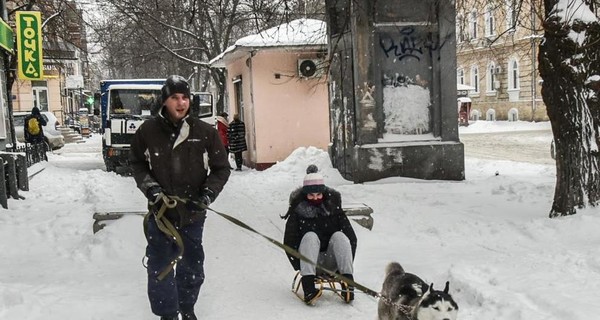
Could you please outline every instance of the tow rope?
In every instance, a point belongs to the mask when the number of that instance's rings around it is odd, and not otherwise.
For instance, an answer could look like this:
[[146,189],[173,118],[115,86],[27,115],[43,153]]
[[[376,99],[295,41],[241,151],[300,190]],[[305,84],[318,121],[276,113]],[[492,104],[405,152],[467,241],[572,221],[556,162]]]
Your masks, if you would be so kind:
[[[384,296],[376,291],[365,286],[334,271],[328,269],[312,261],[298,252],[298,251],[268,236],[259,232],[242,221],[230,215],[220,212],[209,207],[203,203],[182,198],[175,196],[170,196],[162,195],[163,204],[155,216],[159,229],[168,236],[173,238],[176,242],[180,250],[179,255],[159,274],[158,279],[161,280],[170,272],[181,258],[183,254],[183,243],[179,234],[173,225],[164,215],[167,208],[174,208],[178,202],[185,203],[190,202],[204,210],[210,211],[238,226],[262,237],[274,245],[282,249],[287,253],[303,261],[312,265],[337,279],[341,280],[366,294],[378,299],[382,299],[386,303],[395,306],[408,317],[412,319],[410,315],[413,307],[392,302],[390,298]],[[151,213],[149,212],[144,219],[145,223],[144,225],[146,233],[146,222]],[[158,222],[160,219],[162,227]]]
[[258,235],[264,238],[274,245],[282,249],[287,253],[305,262],[310,264],[340,280],[373,297],[380,298],[381,294],[357,282],[342,275],[317,264],[301,254],[296,250],[270,237],[259,232],[240,220],[232,216],[213,209],[200,202],[192,202],[203,209],[210,211],[240,227]]

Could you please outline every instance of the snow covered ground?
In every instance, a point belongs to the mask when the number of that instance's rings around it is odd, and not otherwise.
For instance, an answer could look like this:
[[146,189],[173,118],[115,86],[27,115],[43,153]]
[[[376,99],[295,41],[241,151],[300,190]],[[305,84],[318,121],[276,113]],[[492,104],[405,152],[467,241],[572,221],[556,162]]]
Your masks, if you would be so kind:
[[[555,167],[548,165],[466,158],[466,181],[425,181],[402,178],[390,178],[366,184],[354,184],[343,179],[330,164],[326,152],[313,148],[300,148],[285,160],[266,171],[247,170],[234,173],[213,208],[236,217],[269,236],[281,239],[285,222],[278,217],[285,212],[290,191],[300,185],[308,164],[315,163],[322,169],[327,184],[339,190],[345,202],[365,203],[374,209],[374,229],[370,231],[354,224],[359,240],[354,275],[358,282],[379,292],[385,266],[392,261],[399,261],[407,270],[440,287],[449,279],[451,292],[460,306],[459,320],[587,320],[596,319],[600,304],[597,293],[600,286],[600,216],[599,209],[580,210],[575,216],[552,220],[547,218],[554,191]],[[50,161],[30,167],[30,173],[44,169],[30,180],[30,191],[21,193],[27,200],[9,200],[9,210],[0,210],[0,319],[86,320],[139,319],[157,319],[150,313],[145,290],[146,278],[142,262],[145,243],[141,217],[130,216],[114,222],[96,234],[92,232],[92,214],[97,211],[144,210],[145,200],[132,179],[103,171],[99,136],[95,135],[82,144],[70,144],[48,157]],[[214,214],[209,214],[205,230],[206,279],[195,311],[201,319],[376,319],[377,300],[360,293],[350,306],[326,292],[313,308],[305,305],[290,292],[294,273],[283,252],[258,236],[242,230]],[[483,132],[496,131],[507,124],[478,122],[460,131]],[[519,129],[536,129],[537,124],[518,122]]]

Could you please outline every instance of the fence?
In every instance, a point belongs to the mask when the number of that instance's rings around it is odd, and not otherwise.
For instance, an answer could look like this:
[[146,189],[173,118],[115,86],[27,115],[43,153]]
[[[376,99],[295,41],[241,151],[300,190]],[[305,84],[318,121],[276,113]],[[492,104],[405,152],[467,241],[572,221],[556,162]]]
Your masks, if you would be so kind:
[[8,206],[8,198],[20,199],[24,198],[18,194],[18,190],[29,191],[29,180],[27,168],[34,164],[43,160],[47,160],[46,150],[49,150],[44,142],[39,144],[28,144],[8,149],[6,152],[0,152],[0,157],[3,165],[0,166],[0,192],[0,205],[7,210]]

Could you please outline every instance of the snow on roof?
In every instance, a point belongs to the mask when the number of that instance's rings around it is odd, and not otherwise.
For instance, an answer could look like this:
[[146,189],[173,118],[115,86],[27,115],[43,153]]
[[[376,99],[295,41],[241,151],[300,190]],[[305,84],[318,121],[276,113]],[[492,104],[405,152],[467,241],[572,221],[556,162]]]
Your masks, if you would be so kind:
[[463,84],[457,83],[457,90],[461,91],[464,90],[475,90],[476,88],[472,86],[465,85]]
[[239,39],[235,43],[208,63],[212,65],[216,64],[222,66],[225,57],[239,48],[246,47],[250,48],[263,47],[283,47],[296,46],[319,45],[327,45],[326,27],[326,23],[320,20],[302,18],[265,30],[257,34],[249,35]]

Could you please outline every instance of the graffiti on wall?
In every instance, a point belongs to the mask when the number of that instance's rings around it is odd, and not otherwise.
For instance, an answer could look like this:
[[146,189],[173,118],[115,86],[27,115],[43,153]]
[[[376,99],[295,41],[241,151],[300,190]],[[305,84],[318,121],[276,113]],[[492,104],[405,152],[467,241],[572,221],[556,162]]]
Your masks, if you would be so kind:
[[361,97],[360,103],[361,105],[362,127],[368,129],[376,129],[377,124],[374,118],[375,106],[376,105],[375,100],[373,96],[375,90],[375,86],[373,85],[370,86],[368,83],[364,83],[363,88],[360,89]]
[[431,58],[432,58],[435,52],[441,50],[448,38],[447,36],[441,43],[432,39],[432,34],[429,32],[425,34],[418,33],[415,27],[409,26],[406,27],[400,28],[399,32],[393,36],[386,34],[381,35],[379,41],[380,47],[387,58],[393,57],[399,60],[413,58],[420,61],[425,53]]

